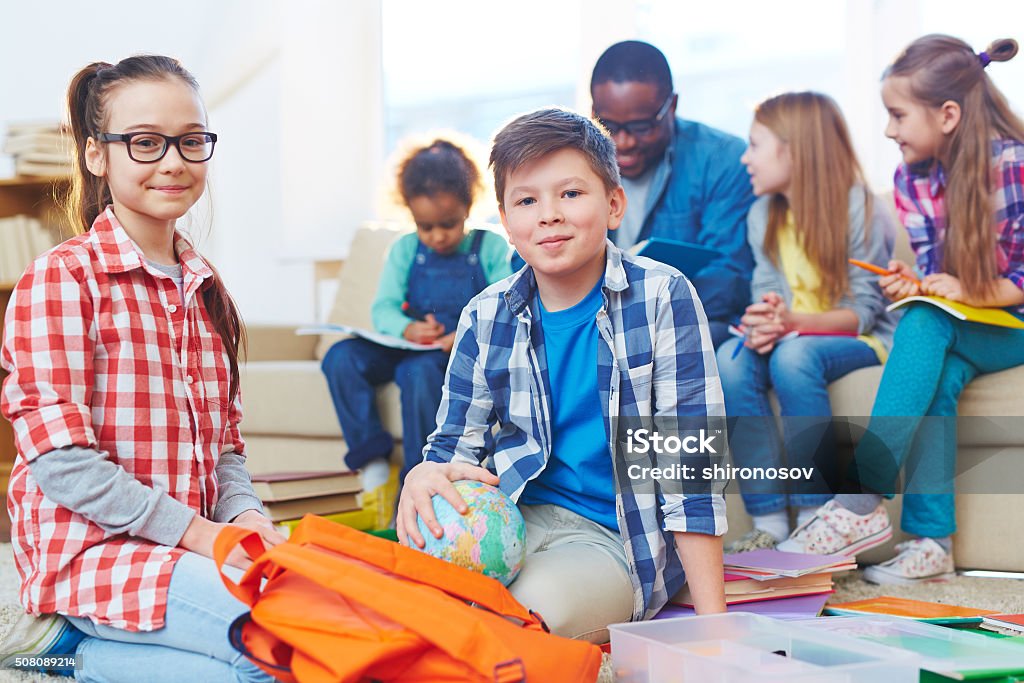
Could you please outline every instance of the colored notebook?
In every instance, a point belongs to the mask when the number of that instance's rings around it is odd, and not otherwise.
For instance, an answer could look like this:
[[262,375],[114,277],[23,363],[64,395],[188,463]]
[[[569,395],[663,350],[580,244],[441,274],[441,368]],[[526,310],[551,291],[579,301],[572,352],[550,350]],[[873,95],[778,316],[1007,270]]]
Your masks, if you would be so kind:
[[688,277],[694,277],[711,262],[725,255],[721,251],[692,243],[654,237],[639,243],[628,251],[658,261],[674,267]]
[[1008,635],[1017,636],[1024,635],[1024,614],[996,614],[983,616],[980,628]]
[[[727,605],[727,612],[739,612],[752,613],[783,620],[795,620],[812,618],[819,615],[828,599],[830,593],[816,594],[734,604]],[[694,608],[668,603],[653,619],[661,619],[696,615]]]
[[726,572],[760,580],[774,579],[780,577],[796,577],[814,573],[843,571],[855,568],[857,564],[850,558],[841,554],[823,555],[785,552],[772,549],[760,549],[736,554],[725,554],[723,558]]
[[1024,321],[1005,310],[1001,308],[985,308],[977,307],[935,296],[922,296],[908,296],[889,305],[886,310],[891,311],[916,301],[926,303],[937,307],[957,319],[996,326],[1018,329],[1024,329]]
[[845,603],[831,604],[827,606],[825,612],[830,615],[847,615],[876,614],[907,618],[929,623],[944,624],[962,624],[981,623],[984,616],[997,614],[996,611],[977,608],[913,600],[889,596],[880,597]]
[[[761,581],[734,574],[725,573],[725,598],[728,605],[750,602],[808,595],[831,594],[833,590],[832,574],[828,572],[795,577],[784,577]],[[670,599],[671,603],[692,608],[693,602],[688,585],[684,585],[683,589]]]

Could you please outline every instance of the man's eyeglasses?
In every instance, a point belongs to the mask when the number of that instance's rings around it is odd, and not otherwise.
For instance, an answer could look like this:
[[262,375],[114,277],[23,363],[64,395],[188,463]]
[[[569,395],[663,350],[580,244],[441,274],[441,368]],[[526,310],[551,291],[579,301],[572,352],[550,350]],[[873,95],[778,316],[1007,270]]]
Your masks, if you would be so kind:
[[670,93],[653,118],[636,120],[623,123],[608,120],[598,116],[596,118],[608,131],[611,136],[616,136],[619,132],[623,130],[634,137],[644,137],[652,133],[668,112],[674,97],[674,93]]
[[212,156],[217,138],[216,134],[208,132],[198,132],[175,136],[169,136],[149,131],[126,133],[99,133],[98,140],[102,142],[125,142],[130,159],[140,163],[155,163],[164,157],[170,145],[174,145],[184,160],[197,163],[208,161]]

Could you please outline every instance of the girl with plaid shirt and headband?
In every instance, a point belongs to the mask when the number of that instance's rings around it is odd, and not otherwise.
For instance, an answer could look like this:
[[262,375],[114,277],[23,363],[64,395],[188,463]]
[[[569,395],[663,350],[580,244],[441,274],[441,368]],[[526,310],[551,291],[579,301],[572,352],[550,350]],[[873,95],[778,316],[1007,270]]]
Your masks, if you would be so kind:
[[[916,268],[894,259],[878,283],[892,301],[923,293],[981,307],[999,307],[1024,320],[1024,125],[985,72],[990,63],[1010,60],[1018,52],[1015,40],[999,40],[978,55],[961,39],[930,34],[912,42],[885,71],[881,95],[890,118],[885,134],[899,144],[905,162],[895,171],[895,204],[916,255]],[[1000,371],[1024,363],[1024,330],[962,321],[926,303],[911,303],[899,324],[874,404],[870,424],[855,453],[860,483],[869,493],[839,495],[777,547],[781,550],[855,554],[886,541],[891,527],[881,498],[893,494],[897,473],[906,461],[909,474],[904,493],[901,526],[913,538],[898,546],[895,558],[867,569],[863,578],[876,583],[911,583],[949,578],[954,572],[951,535],[955,530],[953,479],[955,473],[957,404],[961,391],[976,375]]]
[[[239,433],[238,352],[245,336],[239,313],[216,272],[174,227],[205,191],[207,168],[215,143],[194,78],[173,58],[137,55],[114,64],[94,63],[79,71],[69,87],[68,106],[77,162],[70,212],[81,233],[37,258],[17,283],[7,312],[1,364],[8,373],[0,407],[14,428],[18,456],[11,477],[8,500],[15,557],[21,580],[21,601],[27,612],[6,641],[3,655],[63,655],[79,680],[264,681],[270,678],[232,649],[227,638],[229,624],[246,609],[225,590],[211,557],[214,538],[227,523],[258,530],[268,546],[284,540],[265,517],[244,467],[244,444]],[[238,552],[227,563],[243,569],[251,559]]]

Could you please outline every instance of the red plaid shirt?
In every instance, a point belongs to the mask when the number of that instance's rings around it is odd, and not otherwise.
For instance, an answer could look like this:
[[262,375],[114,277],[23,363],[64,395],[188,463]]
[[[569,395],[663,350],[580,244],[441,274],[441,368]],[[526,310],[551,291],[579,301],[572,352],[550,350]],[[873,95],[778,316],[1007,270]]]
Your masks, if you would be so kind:
[[174,564],[184,551],[123,534],[114,536],[75,512],[55,504],[39,488],[26,463],[38,456],[69,445],[99,449],[142,483],[160,489],[210,519],[219,494],[214,470],[221,452],[245,452],[239,431],[240,401],[228,406],[229,384],[228,358],[203,303],[202,290],[212,284],[212,270],[183,237],[175,235],[175,248],[183,269],[185,302],[172,278],[146,265],[143,256],[108,207],[88,233],[75,237],[36,259],[17,284],[7,310],[1,362],[10,375],[5,379],[0,408],[13,425],[18,456],[12,471],[8,495],[15,558],[22,581],[21,602],[31,612],[87,616],[97,622],[128,630],[151,630],[163,627],[167,592]]

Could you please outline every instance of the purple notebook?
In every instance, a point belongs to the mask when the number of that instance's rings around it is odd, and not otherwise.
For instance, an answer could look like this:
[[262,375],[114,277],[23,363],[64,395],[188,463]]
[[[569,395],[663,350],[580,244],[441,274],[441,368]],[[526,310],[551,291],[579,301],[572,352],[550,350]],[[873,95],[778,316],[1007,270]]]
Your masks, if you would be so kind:
[[[755,613],[761,615],[784,620],[804,619],[818,616],[832,593],[782,598],[737,604],[726,606],[729,613],[737,612]],[[692,616],[696,615],[694,609],[675,605],[670,603],[657,614],[653,619],[661,619]]]
[[786,576],[797,576],[818,571],[824,571],[831,566],[848,564],[852,562],[849,557],[837,554],[829,555],[820,555],[784,552],[772,549],[760,549],[741,553],[724,555],[724,563],[727,572],[743,568],[777,573]]

